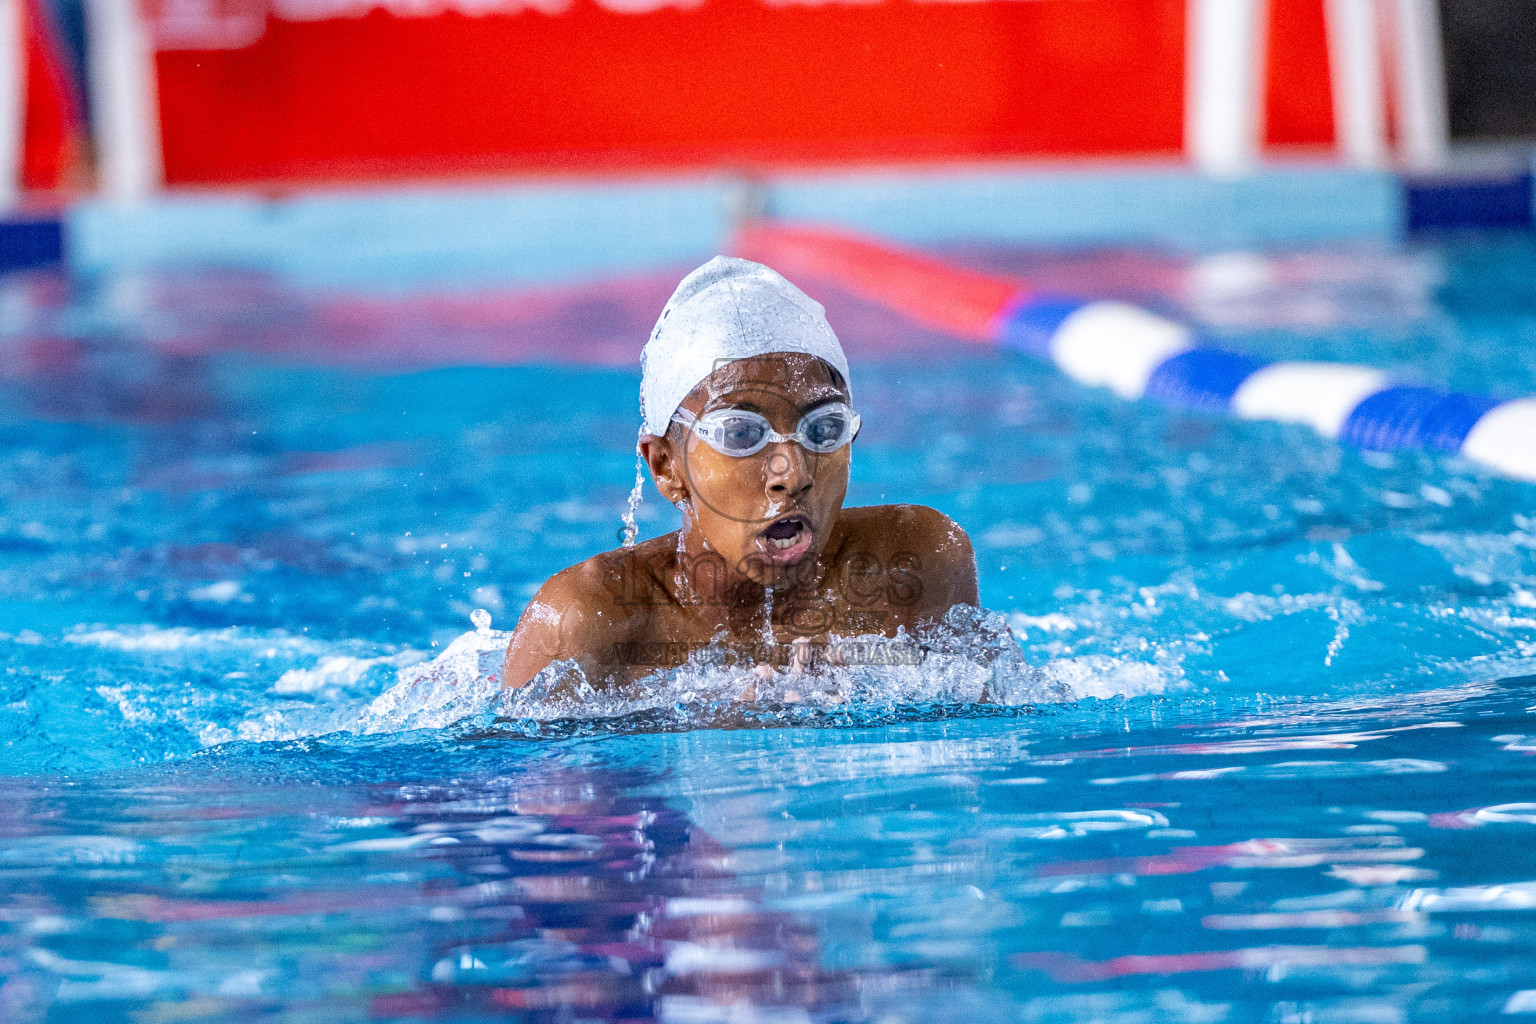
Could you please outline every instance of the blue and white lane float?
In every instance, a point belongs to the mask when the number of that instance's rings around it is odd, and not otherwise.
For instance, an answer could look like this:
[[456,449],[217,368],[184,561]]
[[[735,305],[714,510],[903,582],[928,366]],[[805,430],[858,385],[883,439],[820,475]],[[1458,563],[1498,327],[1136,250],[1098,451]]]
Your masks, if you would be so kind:
[[738,233],[734,251],[769,264],[790,276],[820,277],[935,328],[972,341],[987,342],[1049,360],[1073,380],[1106,388],[1127,400],[1148,399],[1167,405],[1248,419],[1307,424],[1323,435],[1368,450],[1416,449],[1459,454],[1508,477],[1536,482],[1536,397],[1506,400],[1393,381],[1384,372],[1370,367],[1322,362],[1272,362],[1202,344],[1196,329],[1123,302],[1093,300],[1032,291],[1016,280],[974,272],[837,230],[755,222]]

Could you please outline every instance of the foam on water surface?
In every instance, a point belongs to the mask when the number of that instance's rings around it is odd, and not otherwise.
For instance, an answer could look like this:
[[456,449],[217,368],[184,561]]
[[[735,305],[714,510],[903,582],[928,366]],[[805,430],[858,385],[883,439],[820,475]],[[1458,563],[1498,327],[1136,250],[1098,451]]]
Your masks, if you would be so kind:
[[178,726],[204,747],[235,741],[273,742],[331,735],[384,736],[455,727],[490,733],[557,735],[580,728],[617,733],[727,726],[753,727],[872,724],[986,706],[995,713],[1020,712],[1085,697],[1163,693],[1168,680],[1157,667],[1099,655],[1030,664],[1002,617],[959,607],[949,617],[953,635],[924,631],[915,636],[846,638],[836,643],[860,651],[858,665],[780,666],[765,679],[752,665],[727,665],[723,649],[703,648],[688,664],[616,689],[593,689],[573,663],[556,663],[518,690],[502,689],[501,670],[511,632],[492,629],[488,612],[476,611],[477,628],[460,635],[434,656],[412,649],[362,656],[283,634],[252,635],[246,631],[139,628],[77,628],[60,638],[62,647],[92,647],[137,655],[148,665],[216,670],[219,664],[249,664],[258,657],[265,673],[231,670],[217,677],[225,700],[211,692],[188,694],[185,708],[165,713],[165,688],[97,684],[92,694],[118,713],[121,727],[145,727],[139,759],[185,754]]

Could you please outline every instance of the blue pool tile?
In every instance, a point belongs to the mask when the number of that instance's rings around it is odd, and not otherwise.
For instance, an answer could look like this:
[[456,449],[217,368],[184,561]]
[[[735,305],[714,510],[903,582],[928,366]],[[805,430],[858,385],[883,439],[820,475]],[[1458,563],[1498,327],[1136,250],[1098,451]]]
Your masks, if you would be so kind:
[[1404,186],[1408,231],[1456,229],[1513,229],[1530,228],[1533,224],[1533,178],[1529,172],[1508,177],[1468,180],[1407,180]]
[[59,263],[63,257],[63,235],[61,222],[56,219],[0,220],[0,273],[13,270]]

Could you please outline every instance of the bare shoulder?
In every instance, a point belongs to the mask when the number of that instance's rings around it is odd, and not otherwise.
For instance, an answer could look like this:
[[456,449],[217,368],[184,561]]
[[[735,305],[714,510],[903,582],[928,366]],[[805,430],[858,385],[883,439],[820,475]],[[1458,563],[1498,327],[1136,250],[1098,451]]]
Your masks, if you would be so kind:
[[890,552],[906,549],[920,553],[930,553],[942,557],[951,556],[969,559],[973,556],[969,536],[955,521],[941,511],[927,506],[911,504],[890,504],[845,508],[840,514],[840,519],[846,522],[851,537],[862,545],[886,547]]
[[542,585],[522,614],[508,648],[503,675],[503,686],[519,687],[553,661],[575,659],[591,678],[606,675],[614,645],[628,640],[643,624],[635,621],[642,608],[624,600],[627,587],[632,587],[637,566],[642,568],[653,541],[629,550],[621,549],[596,555],[555,574]]
[[606,553],[586,559],[553,575],[538,590],[525,610],[518,626],[520,630],[525,626],[533,627],[549,624],[552,614],[564,618],[572,615],[596,617],[613,603],[607,584],[613,574],[610,559]]
[[965,530],[947,515],[931,507],[910,503],[846,508],[839,514],[852,549],[876,555],[887,565],[903,565],[921,578],[925,615],[941,615],[955,604],[976,605],[979,599],[973,546]]

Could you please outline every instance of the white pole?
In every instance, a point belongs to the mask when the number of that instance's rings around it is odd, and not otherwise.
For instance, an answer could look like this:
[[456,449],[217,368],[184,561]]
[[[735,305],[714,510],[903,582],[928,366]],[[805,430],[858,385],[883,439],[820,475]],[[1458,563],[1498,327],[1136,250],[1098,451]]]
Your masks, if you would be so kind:
[[1443,53],[1436,0],[1397,0],[1396,53],[1398,120],[1403,161],[1410,169],[1429,170],[1443,168],[1448,160],[1449,136]]
[[1387,162],[1388,148],[1385,127],[1382,73],[1384,65],[1376,14],[1376,0],[1327,0],[1326,13],[1335,128],[1338,147],[1348,164],[1360,167],[1381,167]]
[[161,186],[163,173],[153,46],[137,0],[85,0],[89,38],[88,68],[101,193],[122,203],[145,199]]
[[0,0],[0,215],[15,205],[20,196],[22,163],[24,154],[26,83],[26,50],[24,32],[22,0]]
[[1186,106],[1186,150],[1197,166],[1209,172],[1226,175],[1239,174],[1257,165],[1262,140],[1266,12],[1265,0],[1189,0]]

